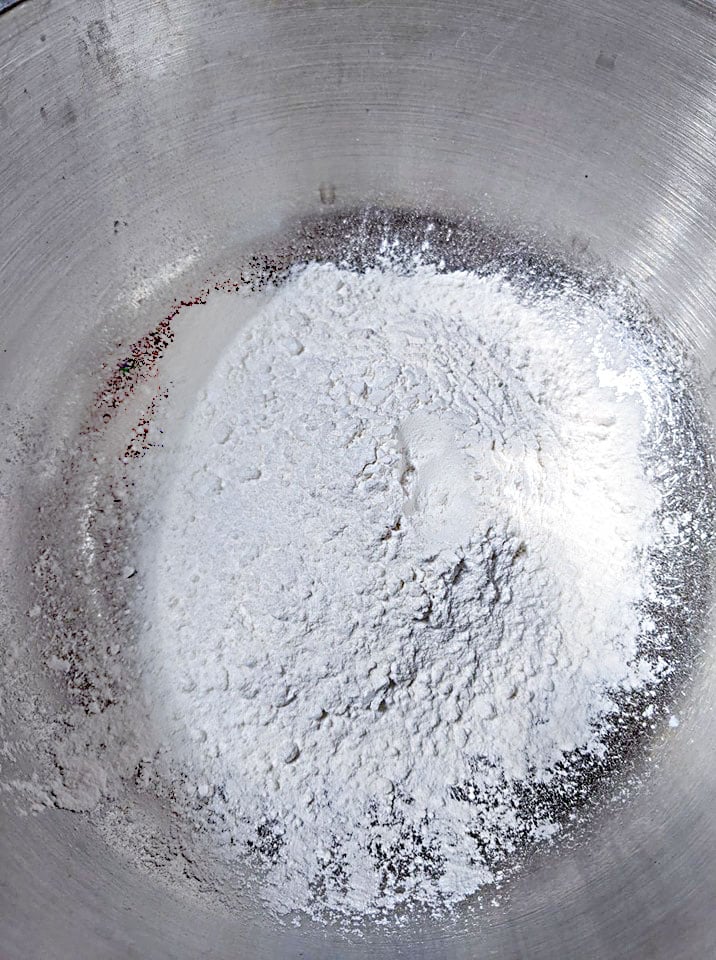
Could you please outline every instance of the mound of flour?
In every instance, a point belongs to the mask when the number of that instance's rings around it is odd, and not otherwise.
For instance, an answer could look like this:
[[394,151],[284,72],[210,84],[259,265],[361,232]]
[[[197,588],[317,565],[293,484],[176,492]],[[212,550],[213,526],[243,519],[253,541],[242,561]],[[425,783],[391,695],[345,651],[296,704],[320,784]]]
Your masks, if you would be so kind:
[[235,332],[184,421],[153,459],[163,521],[138,564],[144,578],[148,631],[139,651],[158,747],[182,773],[186,806],[215,833],[217,850],[258,864],[268,900],[277,908],[313,912],[389,912],[403,905],[453,903],[495,878],[496,866],[516,845],[553,834],[556,825],[524,802],[526,784],[548,783],[578,755],[599,757],[617,695],[654,681],[653,669],[639,656],[640,603],[651,590],[645,554],[656,538],[659,494],[646,477],[641,445],[654,415],[654,388],[604,309],[565,293],[528,302],[504,279],[420,268],[409,276],[375,268],[361,274],[313,263],[295,272],[264,309]]

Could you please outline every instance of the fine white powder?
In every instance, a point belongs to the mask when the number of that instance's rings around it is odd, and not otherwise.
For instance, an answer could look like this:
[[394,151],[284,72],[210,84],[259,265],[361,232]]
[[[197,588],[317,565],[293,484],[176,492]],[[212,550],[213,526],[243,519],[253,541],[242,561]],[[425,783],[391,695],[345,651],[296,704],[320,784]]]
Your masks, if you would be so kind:
[[[646,476],[641,447],[653,413],[654,387],[608,316],[608,310],[564,293],[528,302],[506,279],[420,267],[409,275],[377,268],[361,273],[313,263],[295,272],[258,315],[240,327],[207,378],[180,431],[151,460],[164,520],[141,560],[150,628],[139,653],[158,746],[189,779],[186,807],[211,827],[225,856],[254,854],[268,902],[283,911],[385,913],[405,905],[455,903],[495,878],[495,864],[519,843],[552,835],[557,825],[521,807],[525,783],[552,781],[556,764],[600,753],[617,692],[629,692],[656,678],[639,653],[640,603],[652,588],[645,553],[656,541],[659,495]],[[219,310],[235,309],[226,295]]]

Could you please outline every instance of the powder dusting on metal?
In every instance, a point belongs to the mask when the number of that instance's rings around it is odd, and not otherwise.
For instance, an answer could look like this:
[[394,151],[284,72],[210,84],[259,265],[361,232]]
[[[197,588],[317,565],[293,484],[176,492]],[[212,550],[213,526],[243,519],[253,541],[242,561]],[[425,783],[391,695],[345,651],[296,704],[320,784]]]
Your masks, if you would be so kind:
[[230,908],[257,881],[268,906],[320,919],[370,916],[395,923],[416,910],[441,911],[502,881],[535,843],[552,842],[589,808],[607,800],[668,718],[694,661],[713,522],[712,465],[694,386],[680,373],[684,360],[626,288],[603,279],[583,278],[529,249],[465,225],[372,212],[362,217],[324,220],[272,255],[246,261],[236,280],[215,282],[180,304],[113,364],[69,460],[64,486],[38,548],[36,601],[29,613],[46,665],[70,705],[48,713],[38,741],[55,770],[40,801],[81,812],[145,867]]

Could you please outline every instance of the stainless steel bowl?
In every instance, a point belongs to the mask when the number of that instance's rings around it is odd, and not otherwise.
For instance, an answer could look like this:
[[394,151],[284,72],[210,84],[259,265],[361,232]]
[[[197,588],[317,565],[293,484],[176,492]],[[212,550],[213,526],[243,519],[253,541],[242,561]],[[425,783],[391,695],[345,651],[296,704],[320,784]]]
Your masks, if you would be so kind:
[[[229,267],[231,252],[279,235],[295,219],[367,204],[470,213],[626,274],[709,376],[716,366],[716,7],[711,0],[270,0],[25,0],[0,15],[0,305],[0,397],[5,457],[0,469],[3,646],[5,657],[25,641],[27,512],[34,480],[61,439],[72,432],[91,381],[114,336],[139,334],[156,304],[186,290],[206,269]],[[0,955],[7,960],[180,960],[289,957],[484,958],[544,960],[705,960],[716,955],[716,726],[712,709],[715,665],[709,643],[680,726],[657,748],[658,771],[637,798],[596,818],[589,841],[536,860],[513,885],[506,902],[453,929],[418,928],[354,942],[326,929],[280,929],[249,905],[242,916],[215,914],[135,870],[98,839],[80,816],[58,810],[27,817],[10,790],[0,791]],[[5,749],[1,776],[32,775],[33,758]],[[12,701],[4,705],[4,741],[23,740]]]

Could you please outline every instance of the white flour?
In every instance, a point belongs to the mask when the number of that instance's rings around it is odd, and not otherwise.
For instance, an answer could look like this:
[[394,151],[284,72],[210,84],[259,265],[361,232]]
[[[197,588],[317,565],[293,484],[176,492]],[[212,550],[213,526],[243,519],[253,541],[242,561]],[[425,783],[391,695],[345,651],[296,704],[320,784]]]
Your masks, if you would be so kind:
[[190,776],[185,806],[213,829],[226,857],[252,851],[263,872],[265,897],[282,910],[384,912],[405,904],[455,902],[495,878],[495,864],[519,842],[550,836],[557,826],[520,805],[521,781],[549,781],[557,764],[575,750],[598,756],[616,691],[628,691],[654,679],[653,669],[638,657],[639,603],[651,589],[644,552],[656,542],[659,495],[646,477],[640,449],[651,416],[655,386],[633,361],[605,311],[563,294],[528,306],[506,281],[421,268],[411,277],[373,268],[363,275],[316,263],[296,273],[258,316],[240,329],[214,368],[183,426],[148,462],[158,474],[161,533],[137,560],[149,621],[141,648],[143,679],[160,750]]

